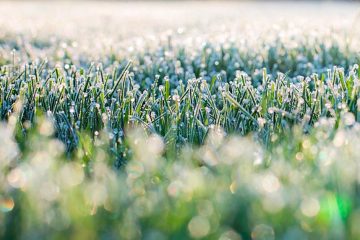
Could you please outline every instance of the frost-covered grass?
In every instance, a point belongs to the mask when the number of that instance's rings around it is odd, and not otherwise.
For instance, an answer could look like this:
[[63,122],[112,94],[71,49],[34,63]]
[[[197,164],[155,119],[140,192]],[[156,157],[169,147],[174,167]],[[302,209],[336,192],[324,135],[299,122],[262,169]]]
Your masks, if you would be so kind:
[[[202,17],[185,18],[177,23],[176,18],[185,13],[186,5],[177,5],[179,12],[173,11],[173,5],[150,6],[113,4],[107,11],[77,5],[63,19],[64,5],[58,3],[55,9],[43,3],[45,10],[34,16],[34,6],[5,4],[0,16],[0,24],[5,30],[0,33],[0,196],[0,238],[15,239],[71,238],[76,239],[185,239],[190,238],[223,239],[359,239],[360,233],[359,152],[357,148],[360,143],[360,71],[359,32],[356,26],[355,5],[327,5],[321,9],[327,12],[311,21],[298,17],[307,8],[309,16],[317,14],[318,5],[299,5],[298,10],[285,5],[286,14],[276,10],[267,11],[268,4],[259,10],[252,5],[225,4],[221,9],[228,9],[228,17],[218,12],[219,5],[211,5]],[[236,9],[249,10],[261,15],[256,23],[250,11],[239,17]],[[138,18],[142,12],[155,10],[149,19]],[[138,8],[139,12],[133,16],[125,10]],[[15,5],[28,11],[11,12]],[[32,25],[29,33],[27,26],[30,17]],[[156,10],[170,15],[158,16]],[[128,23],[128,29],[119,23]]]

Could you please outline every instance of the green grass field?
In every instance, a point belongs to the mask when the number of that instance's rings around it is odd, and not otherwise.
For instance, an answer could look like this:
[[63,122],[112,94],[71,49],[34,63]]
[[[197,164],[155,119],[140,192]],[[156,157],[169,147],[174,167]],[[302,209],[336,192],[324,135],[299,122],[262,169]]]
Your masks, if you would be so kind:
[[0,239],[218,239],[222,240],[321,239],[360,239],[360,97],[360,30],[358,23],[360,5],[347,3],[330,4],[310,3],[202,3],[198,2],[170,3],[5,3],[0,3],[0,169]]

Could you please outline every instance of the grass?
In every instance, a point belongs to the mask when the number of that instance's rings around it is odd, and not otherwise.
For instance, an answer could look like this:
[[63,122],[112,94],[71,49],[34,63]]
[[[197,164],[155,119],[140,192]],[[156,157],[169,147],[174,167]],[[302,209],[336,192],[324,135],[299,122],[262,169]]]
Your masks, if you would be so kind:
[[[239,41],[209,41],[197,46],[181,44],[182,36],[173,34],[153,46],[132,50],[124,56],[114,51],[101,53],[97,61],[72,49],[69,40],[51,41],[25,37],[26,47],[11,37],[0,38],[0,130],[0,239],[60,239],[66,237],[73,239],[189,239],[359,239],[360,233],[357,227],[360,221],[359,169],[360,119],[359,103],[360,89],[359,51],[347,41],[341,41],[335,33],[329,38],[305,33],[297,38],[283,39],[279,38],[257,39],[256,44]],[[38,52],[45,53],[46,57],[39,57]]]

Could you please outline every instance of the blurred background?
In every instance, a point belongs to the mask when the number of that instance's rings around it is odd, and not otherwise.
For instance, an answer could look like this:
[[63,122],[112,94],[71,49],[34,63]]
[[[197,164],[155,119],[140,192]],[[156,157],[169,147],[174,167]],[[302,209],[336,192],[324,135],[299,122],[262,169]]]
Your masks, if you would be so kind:
[[[359,1],[244,1],[148,1],[88,1],[84,0],[72,1],[57,1],[53,0],[45,1],[0,1],[0,38],[15,40],[22,43],[27,38],[53,42],[57,39],[64,39],[76,43],[77,52],[90,52],[94,53],[123,48],[132,49],[139,45],[150,44],[151,42],[164,41],[171,35],[176,34],[172,41],[191,44],[195,41],[200,42],[205,41],[224,41],[232,37],[238,38],[266,36],[274,36],[268,32],[275,32],[279,35],[289,31],[296,35],[307,29],[311,29],[318,33],[331,31],[350,32],[358,32],[358,25],[360,9]],[[41,51],[44,55],[49,53]]]

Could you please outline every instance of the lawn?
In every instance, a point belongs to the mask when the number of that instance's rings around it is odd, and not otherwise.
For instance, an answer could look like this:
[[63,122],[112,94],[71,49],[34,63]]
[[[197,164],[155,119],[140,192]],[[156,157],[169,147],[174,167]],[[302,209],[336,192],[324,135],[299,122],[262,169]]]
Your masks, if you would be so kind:
[[360,29],[358,25],[360,5],[355,3],[219,2],[186,2],[82,2],[78,3],[64,2],[0,2],[0,165],[0,239],[255,239],[360,239],[360,207],[360,105]]

